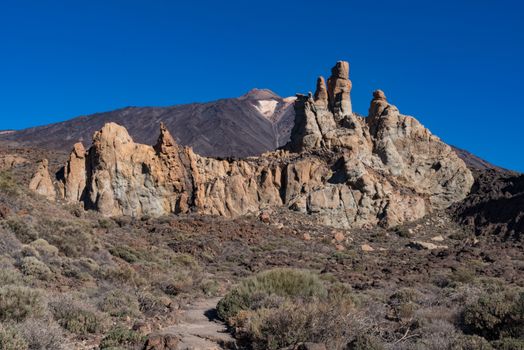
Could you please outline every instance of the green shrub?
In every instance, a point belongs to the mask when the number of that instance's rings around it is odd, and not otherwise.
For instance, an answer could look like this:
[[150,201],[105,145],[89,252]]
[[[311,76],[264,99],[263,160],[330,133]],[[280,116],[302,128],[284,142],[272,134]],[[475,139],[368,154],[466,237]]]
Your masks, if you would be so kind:
[[8,268],[4,269],[0,269],[0,285],[4,286],[6,285],[15,284],[19,284],[23,283],[22,276],[19,271],[13,268]]
[[274,269],[262,272],[241,282],[238,286],[231,291],[218,303],[217,307],[218,315],[226,321],[238,314],[242,310],[247,310],[257,308],[257,304],[264,305],[264,300],[274,296],[285,298],[309,300],[313,298],[322,298],[327,296],[328,291],[316,274],[304,270],[288,269]]
[[114,290],[106,294],[103,300],[100,304],[100,309],[105,312],[115,317],[136,316],[140,314],[138,301],[136,297],[127,293],[118,290]]
[[216,296],[220,295],[220,284],[215,280],[205,280],[200,283],[200,287],[203,293],[207,296]]
[[4,193],[11,196],[19,195],[21,191],[20,188],[13,175],[10,171],[0,171],[0,192]]
[[107,323],[107,318],[99,312],[70,299],[67,298],[62,300],[53,302],[49,305],[55,319],[63,328],[73,333],[81,335],[92,334],[97,334],[102,332],[106,329]]
[[121,348],[129,350],[141,347],[145,341],[145,337],[141,335],[136,331],[130,330],[121,326],[117,326],[109,331],[102,340],[99,347],[101,349],[106,349]]
[[11,217],[6,221],[6,225],[8,229],[14,233],[18,240],[25,244],[28,244],[38,238],[38,232],[34,228],[34,227],[25,221],[17,217]]
[[88,223],[78,220],[69,220],[41,219],[38,224],[38,230],[40,233],[40,237],[43,238],[52,245],[56,246],[59,250],[69,257],[79,257],[87,255],[96,245],[93,239],[92,229]]
[[136,251],[129,247],[125,246],[116,246],[111,248],[110,247],[109,252],[114,256],[120,258],[129,263],[134,263],[138,261],[139,259],[139,255]]
[[14,328],[10,327],[0,324],[0,350],[28,350],[28,345],[19,333]]
[[59,251],[58,248],[53,245],[49,244],[45,239],[40,238],[30,243],[30,246],[34,248],[39,254],[41,257],[48,258],[55,257],[57,256]]
[[19,322],[29,317],[36,317],[43,314],[44,308],[41,295],[39,291],[25,287],[9,285],[0,288],[0,321],[12,321]]
[[350,339],[350,335],[356,332],[358,320],[356,313],[351,303],[320,301],[316,300],[307,302],[295,302],[287,301],[275,308],[260,308],[256,310],[248,310],[240,311],[232,320],[238,339],[247,341],[255,349],[279,349],[305,342],[323,343],[330,349],[342,349]]
[[487,339],[494,340],[504,337],[520,337],[524,328],[524,292],[518,293],[510,291],[481,295],[476,302],[470,304],[465,307],[462,314],[462,321],[465,331],[482,336]]
[[[493,348],[497,350],[524,350],[524,339],[507,338],[503,338],[503,339],[492,342]],[[522,333],[521,337],[524,337],[524,333]]]
[[20,264],[20,270],[26,275],[32,276],[39,279],[44,280],[49,280],[53,274],[47,265],[34,256],[28,256],[21,259]]

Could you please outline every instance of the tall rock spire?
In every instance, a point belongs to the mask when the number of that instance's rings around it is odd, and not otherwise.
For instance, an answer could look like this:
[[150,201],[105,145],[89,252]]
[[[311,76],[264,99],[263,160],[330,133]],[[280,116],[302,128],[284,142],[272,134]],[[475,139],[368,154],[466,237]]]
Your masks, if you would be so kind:
[[166,154],[173,150],[177,150],[178,146],[176,142],[167,128],[163,122],[161,122],[160,125],[160,133],[155,146],[154,147],[154,148],[156,152]]
[[320,75],[317,80],[317,84],[316,89],[314,96],[315,105],[327,108],[328,104],[328,93],[326,88],[326,84],[324,78]]
[[350,96],[350,92],[352,87],[352,83],[349,79],[349,63],[346,61],[338,61],[331,71],[331,76],[328,80],[328,87],[329,105],[334,115],[337,122],[343,119],[343,117],[352,114],[352,106]]

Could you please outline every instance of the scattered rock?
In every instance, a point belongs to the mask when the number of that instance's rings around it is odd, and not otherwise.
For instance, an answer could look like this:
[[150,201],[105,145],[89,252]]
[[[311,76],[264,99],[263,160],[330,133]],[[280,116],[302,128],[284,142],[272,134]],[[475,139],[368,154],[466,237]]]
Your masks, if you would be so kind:
[[437,245],[432,243],[420,241],[413,241],[408,244],[409,247],[421,250],[447,249],[448,249],[448,246],[444,245]]
[[368,244],[365,244],[361,245],[361,250],[365,252],[371,252],[375,250],[373,247]]
[[345,236],[344,235],[341,231],[334,231],[334,239],[335,241],[340,243],[341,242],[345,240]]
[[306,241],[310,241],[311,239],[311,235],[308,233],[304,233],[303,235],[303,239]]
[[343,251],[347,249],[343,246],[344,245],[339,244],[338,243],[335,247],[337,251]]
[[270,216],[269,212],[265,211],[264,211],[260,213],[259,218],[263,223],[270,223]]
[[441,242],[445,240],[443,236],[442,235],[439,235],[432,237],[431,240],[439,242]]

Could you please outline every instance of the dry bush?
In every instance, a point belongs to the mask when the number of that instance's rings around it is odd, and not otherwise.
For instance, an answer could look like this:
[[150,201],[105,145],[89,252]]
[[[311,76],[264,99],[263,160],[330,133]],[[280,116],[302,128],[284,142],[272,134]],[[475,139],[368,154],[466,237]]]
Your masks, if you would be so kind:
[[140,313],[139,304],[135,296],[125,292],[118,290],[112,290],[107,293],[102,300],[99,305],[100,309],[105,312],[112,316],[117,317],[124,317],[128,316],[136,318]]
[[0,349],[5,350],[28,350],[28,346],[22,336],[14,327],[6,325],[0,324]]
[[137,332],[126,328],[121,326],[118,326],[113,328],[105,335],[100,344],[99,349],[116,349],[137,350],[142,349],[144,343],[146,338]]
[[146,291],[142,291],[138,293],[139,310],[143,313],[148,316],[164,314],[164,313],[169,312],[169,307],[172,303],[171,299],[164,295],[157,295]]
[[88,222],[80,220],[72,220],[40,219],[36,228],[39,233],[39,237],[44,239],[48,242],[56,247],[67,256],[75,258],[85,256],[91,251],[96,248],[96,242],[93,237],[92,229]]
[[321,280],[318,275],[308,271],[292,269],[275,269],[260,273],[243,281],[220,301],[217,307],[219,315],[234,327],[237,338],[248,343],[255,349],[278,349],[304,342],[323,343],[330,349],[342,349],[359,334],[370,333],[375,325],[372,320],[356,309],[353,296],[350,290],[343,285]]
[[308,300],[314,298],[321,298],[326,297],[328,292],[323,283],[316,274],[304,270],[288,269],[274,269],[265,271],[244,280],[235,288],[228,293],[217,305],[217,310],[220,317],[226,321],[235,316],[241,311],[256,308],[256,304],[263,305],[265,300],[275,296],[284,298]]
[[22,219],[18,217],[11,217],[5,221],[4,225],[12,232],[13,232],[17,239],[24,244],[28,244],[38,238],[38,233],[35,229],[29,222],[26,218]]
[[45,239],[40,238],[30,243],[29,245],[38,252],[39,256],[45,259],[49,259],[58,256],[59,251],[58,248],[53,245],[49,244]]
[[251,311],[241,311],[233,320],[237,330],[237,337],[248,341],[254,349],[278,349],[304,342],[323,343],[330,349],[343,349],[347,343],[364,329],[364,317],[357,312],[351,303],[335,302],[314,300],[306,302],[285,302],[276,308],[263,308]]
[[502,337],[513,337],[517,338],[522,336],[524,328],[524,292],[508,291],[504,292],[481,295],[476,302],[466,305],[462,314],[462,324],[465,331],[479,335],[491,340],[499,339]]
[[19,271],[13,268],[1,268],[0,271],[0,285],[4,286],[9,285],[18,285],[23,284],[23,276],[21,275]]
[[107,328],[108,322],[107,317],[90,306],[76,301],[69,297],[65,297],[51,302],[49,306],[56,321],[65,329],[73,333],[81,335],[102,333]]
[[37,317],[43,315],[45,306],[43,302],[41,293],[37,290],[21,286],[8,285],[0,288],[0,321],[4,322],[7,321],[12,321],[19,322],[29,317]]
[[64,349],[64,335],[62,329],[55,323],[49,320],[41,319],[29,319],[18,325],[17,328],[27,344],[29,350],[59,350]]
[[34,256],[26,256],[21,259],[19,263],[20,270],[26,275],[34,277],[41,280],[49,280],[52,278],[53,274],[47,265]]
[[1,192],[9,196],[15,196],[20,195],[21,191],[20,187],[12,173],[9,171],[0,171],[0,192]]

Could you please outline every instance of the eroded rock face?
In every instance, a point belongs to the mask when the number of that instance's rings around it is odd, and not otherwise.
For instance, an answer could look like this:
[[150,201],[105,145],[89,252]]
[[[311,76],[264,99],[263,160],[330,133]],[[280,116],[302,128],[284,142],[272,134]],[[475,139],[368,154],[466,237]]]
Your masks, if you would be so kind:
[[55,188],[48,169],[48,159],[44,159],[38,163],[37,169],[29,185],[29,189],[45,197],[49,200],[53,201],[56,199],[56,195]]
[[21,164],[24,164],[29,162],[26,158],[15,155],[9,154],[4,155],[0,156],[0,171],[10,169]]
[[162,124],[157,145],[151,146],[134,143],[125,128],[113,123],[107,124],[95,134],[93,145],[86,154],[81,146],[75,146],[64,172],[62,196],[69,201],[80,200],[89,208],[96,209],[108,216],[125,215],[135,216],[193,212],[231,217],[252,213],[258,213],[269,208],[283,207],[310,214],[324,224],[341,227],[357,227],[372,225],[392,226],[421,217],[435,209],[444,208],[466,196],[473,182],[472,174],[450,148],[433,135],[412,117],[401,115],[396,107],[389,104],[383,92],[374,92],[367,119],[352,113],[350,97],[349,63],[337,62],[326,85],[323,78],[318,78],[316,94],[307,96],[299,95],[295,103],[296,119],[290,143],[285,148],[256,157],[239,160],[229,160],[201,157],[188,148],[180,147]]

